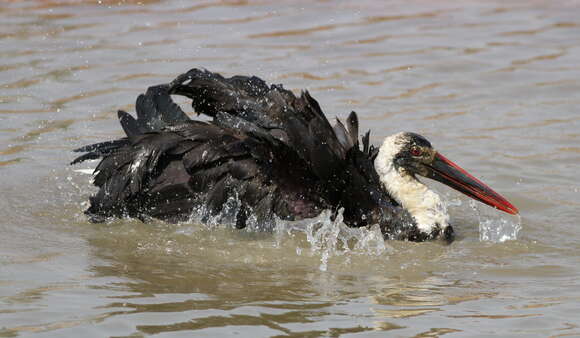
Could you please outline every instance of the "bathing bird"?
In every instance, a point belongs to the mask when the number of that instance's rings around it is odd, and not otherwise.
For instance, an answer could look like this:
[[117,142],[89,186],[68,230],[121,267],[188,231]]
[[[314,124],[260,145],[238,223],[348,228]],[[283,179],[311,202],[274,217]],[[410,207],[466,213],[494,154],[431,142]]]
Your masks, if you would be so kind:
[[[299,96],[277,84],[270,85],[256,76],[234,76],[229,78],[206,70],[192,69],[168,84],[153,86],[135,100],[136,118],[124,111],[117,112],[126,137],[85,146],[75,150],[84,154],[75,159],[72,164],[91,159],[101,159],[93,174],[93,183],[99,189],[90,199],[90,207],[85,211],[91,221],[99,222],[118,217],[134,217],[145,221],[152,218],[173,222],[185,221],[197,214],[203,221],[217,216],[229,220],[238,228],[245,228],[252,222],[267,229],[277,219],[292,221],[316,217],[325,210],[331,210],[333,215],[342,212],[343,222],[350,227],[364,227],[378,225],[386,239],[421,241],[436,239],[450,241],[455,237],[444,199],[418,178],[423,177],[438,181],[474,199],[511,214],[518,214],[517,208],[496,192],[437,151],[425,137],[411,132],[401,132],[386,138],[378,148],[370,144],[370,131],[359,138],[359,124],[357,114],[352,111],[344,123],[338,119],[332,126],[317,101],[305,90]],[[172,100],[172,95],[191,98],[193,111],[207,119],[192,119]]]

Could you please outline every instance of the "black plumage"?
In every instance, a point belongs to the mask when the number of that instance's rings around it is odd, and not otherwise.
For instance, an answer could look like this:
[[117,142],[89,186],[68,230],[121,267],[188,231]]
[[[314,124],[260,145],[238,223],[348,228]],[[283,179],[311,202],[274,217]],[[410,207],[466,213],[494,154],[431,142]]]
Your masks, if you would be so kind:
[[[77,163],[89,159],[103,158],[95,170],[94,184],[100,189],[90,200],[91,204],[86,213],[94,221],[102,221],[109,217],[157,218],[169,221],[186,220],[193,212],[204,216],[219,215],[230,217],[238,228],[245,228],[250,216],[266,228],[276,216],[287,221],[314,217],[327,208],[336,212],[343,207],[344,223],[355,228],[378,223],[387,238],[426,239],[416,229],[413,218],[390,197],[382,187],[373,164],[378,150],[370,144],[368,131],[359,145],[357,115],[353,111],[344,124],[339,121],[332,127],[316,100],[305,90],[298,97],[280,85],[269,85],[257,77],[236,76],[229,78],[205,70],[193,69],[168,84],[151,87],[136,102],[137,119],[119,110],[119,119],[127,137],[83,147],[75,151],[86,153],[72,162]],[[170,94],[191,98],[194,111],[212,118],[209,122],[192,120],[172,100]]]

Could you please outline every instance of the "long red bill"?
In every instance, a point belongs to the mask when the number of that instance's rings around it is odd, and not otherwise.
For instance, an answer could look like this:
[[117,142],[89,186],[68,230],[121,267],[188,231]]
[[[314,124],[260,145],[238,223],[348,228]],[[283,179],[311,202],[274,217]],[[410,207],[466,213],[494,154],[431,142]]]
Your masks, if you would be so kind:
[[503,197],[488,186],[470,174],[465,170],[439,153],[436,153],[435,159],[429,167],[432,169],[428,177],[434,179],[455,189],[463,193],[472,198],[503,211],[514,215],[519,213],[518,209],[509,202]]

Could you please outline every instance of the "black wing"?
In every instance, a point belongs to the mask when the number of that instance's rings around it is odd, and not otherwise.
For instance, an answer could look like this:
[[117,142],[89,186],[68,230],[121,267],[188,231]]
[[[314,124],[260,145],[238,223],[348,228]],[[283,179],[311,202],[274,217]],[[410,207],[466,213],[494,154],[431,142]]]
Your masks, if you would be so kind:
[[359,149],[358,134],[358,119],[356,113],[352,112],[346,122],[346,128],[339,120],[333,129],[317,102],[306,90],[299,97],[279,85],[268,85],[262,80],[256,77],[236,76],[229,78],[205,70],[193,69],[176,78],[170,85],[170,93],[191,97],[194,110],[198,113],[214,117],[214,123],[221,126],[234,127],[242,131],[251,132],[258,128],[295,151],[298,156],[305,161],[309,169],[319,181],[320,188],[327,201],[335,207],[345,207],[345,221],[351,225],[365,225],[371,222],[377,222],[384,217],[382,208],[392,209],[398,205],[381,187],[373,163],[378,150],[369,144],[369,132],[363,138],[363,150]]
[[255,217],[259,221],[271,219],[273,215],[286,219],[308,218],[316,216],[320,211],[331,207],[324,199],[317,179],[309,170],[304,160],[285,144],[274,138],[265,130],[257,126],[245,126],[243,131],[230,127],[245,121],[217,113],[216,119],[220,124],[190,120],[175,104],[166,104],[170,98],[166,86],[157,86],[149,89],[145,95],[139,96],[136,105],[137,119],[124,112],[119,112],[119,119],[128,137],[118,140],[105,142],[83,147],[75,151],[87,153],[74,160],[73,164],[89,159],[103,158],[95,170],[94,183],[100,189],[91,199],[91,205],[87,212],[94,221],[102,221],[108,217],[153,217],[173,221],[183,220],[196,211],[206,215],[226,214],[234,218],[238,227],[244,227],[249,216]]
[[[76,159],[73,164],[88,159],[103,158],[97,167],[94,183],[100,190],[91,199],[91,205],[87,212],[96,222],[110,216],[154,217],[169,220],[181,220],[196,211],[210,215],[227,215],[234,217],[238,227],[243,227],[250,216],[262,221],[275,215],[285,219],[313,218],[322,210],[344,208],[345,222],[353,227],[402,219],[395,203],[381,187],[373,163],[376,151],[369,143],[368,132],[363,139],[363,150],[359,149],[358,135],[358,120],[353,112],[347,120],[346,127],[339,122],[333,128],[314,99],[305,91],[299,97],[277,85],[269,86],[257,77],[235,76],[229,79],[210,72],[193,69],[169,84],[152,87],[136,101],[137,120],[125,112],[119,112],[119,120],[128,137],[118,140],[105,142],[77,149],[87,153]],[[189,96],[196,111],[214,118],[211,122],[191,121],[171,99],[170,94]]]
[[220,124],[219,112],[246,121],[252,126],[256,126],[265,130],[292,149],[303,159],[307,162],[311,170],[322,180],[329,180],[342,168],[346,153],[346,149],[339,141],[333,129],[318,104],[306,90],[298,97],[280,85],[273,85],[269,86],[262,80],[256,77],[236,76],[229,78],[225,78],[219,74],[197,69],[193,69],[188,72],[179,76],[171,84],[171,93],[185,96],[192,99],[192,106],[196,112],[214,117],[215,123]]

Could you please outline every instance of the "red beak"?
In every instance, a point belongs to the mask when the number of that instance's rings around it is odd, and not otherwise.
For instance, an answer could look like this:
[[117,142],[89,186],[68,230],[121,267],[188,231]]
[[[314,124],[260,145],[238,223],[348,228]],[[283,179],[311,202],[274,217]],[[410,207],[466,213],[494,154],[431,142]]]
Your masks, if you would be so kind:
[[459,191],[472,198],[510,214],[514,215],[519,213],[518,209],[509,202],[503,197],[488,186],[470,174],[465,170],[442,155],[436,152],[435,158],[432,164],[428,166],[431,170],[427,177],[434,179]]

